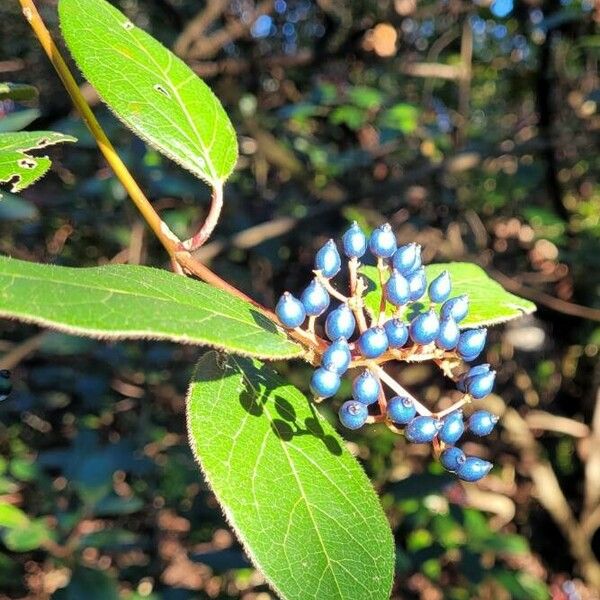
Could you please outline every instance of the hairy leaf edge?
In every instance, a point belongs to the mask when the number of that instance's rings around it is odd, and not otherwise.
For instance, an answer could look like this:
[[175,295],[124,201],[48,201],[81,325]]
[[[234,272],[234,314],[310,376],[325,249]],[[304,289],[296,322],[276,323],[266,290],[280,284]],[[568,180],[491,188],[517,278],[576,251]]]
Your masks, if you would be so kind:
[[[199,359],[195,367],[186,397],[186,423],[188,442],[195,460],[199,467],[202,475],[215,495],[223,512],[226,521],[234,531],[244,550],[250,559],[253,565],[257,567],[264,576],[268,584],[279,597],[283,600],[295,600],[285,596],[275,584],[271,578],[267,576],[262,567],[261,563],[257,559],[246,539],[238,528],[235,520],[229,509],[225,504],[221,502],[219,494],[215,491],[211,481],[206,472],[203,466],[191,433],[191,400],[192,386],[201,367],[204,360],[209,360],[210,355],[215,355],[214,361],[220,368],[223,361],[230,359],[235,361],[234,357],[223,358],[218,352],[211,351],[207,353]],[[245,388],[246,374],[241,366],[237,365],[238,372],[240,376],[239,392],[241,393]],[[393,571],[389,583],[388,597],[390,595],[393,584]],[[357,462],[364,476],[371,485],[361,465]],[[344,441],[340,436],[339,441],[344,446]],[[316,414],[322,419],[324,419],[317,410]],[[391,528],[389,530],[390,536],[392,536]],[[222,367],[225,372],[226,365]],[[395,557],[393,557],[392,563],[395,561]],[[392,548],[394,546],[392,537]]]
[[66,325],[42,318],[24,314],[17,311],[6,312],[0,308],[0,318],[17,321],[28,324],[33,324],[71,335],[82,337],[87,337],[104,341],[142,340],[159,341],[168,341],[186,345],[213,348],[232,354],[247,357],[252,357],[267,361],[271,361],[285,359],[302,358],[304,351],[301,347],[297,345],[298,351],[273,354],[264,354],[248,352],[209,342],[199,341],[191,337],[173,334],[157,334],[153,332],[144,330],[123,332],[108,332],[91,328]]

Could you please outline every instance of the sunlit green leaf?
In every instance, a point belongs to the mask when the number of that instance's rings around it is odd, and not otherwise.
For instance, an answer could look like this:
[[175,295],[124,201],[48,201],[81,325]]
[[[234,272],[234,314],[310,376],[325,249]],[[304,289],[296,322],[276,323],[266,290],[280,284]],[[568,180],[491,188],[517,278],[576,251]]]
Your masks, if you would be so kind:
[[107,339],[162,339],[191,344],[215,346],[233,352],[273,359],[299,356],[302,350],[275,327],[274,323],[258,312],[251,304],[206,284],[162,270],[130,265],[112,265],[94,268],[80,269],[37,264],[0,256],[0,316],[36,323],[69,333]]
[[0,527],[8,528],[23,527],[29,525],[29,519],[25,513],[19,508],[13,505],[4,503],[0,505]]
[[222,357],[211,351],[199,362],[188,396],[188,430],[194,452],[230,523],[237,533],[251,559],[263,572],[282,599],[388,600],[390,592],[394,550],[389,527],[373,489],[361,468],[329,424],[323,420],[304,396],[264,364],[246,359]]
[[60,25],[67,44],[82,72],[119,119],[150,145],[210,184],[222,183],[231,174],[237,159],[237,144],[235,132],[220,102],[205,83],[181,60],[148,34],[131,23],[128,18],[104,0],[61,0],[59,4]]
[[4,544],[11,550],[17,552],[25,552],[39,548],[47,541],[51,539],[50,531],[44,520],[40,519],[34,521],[30,521],[26,524],[22,526],[12,528],[7,530],[2,537]]
[[77,141],[73,137],[60,133],[44,131],[39,132],[27,132],[5,133],[0,134],[0,183],[9,183],[11,192],[18,192],[30,186],[43,176],[49,169],[52,161],[46,156],[36,156],[30,153],[59,143]]
[[[452,296],[467,294],[469,298],[469,312],[466,318],[460,323],[461,327],[473,327],[493,325],[508,321],[521,316],[532,313],[536,310],[535,304],[528,300],[519,297],[507,291],[498,283],[489,277],[485,271],[476,264],[455,262],[432,264],[425,267],[428,283],[446,269],[450,273],[452,282]],[[365,305],[370,312],[379,311],[381,294],[377,267],[363,266],[361,272],[368,284],[369,290],[365,297]],[[430,305],[425,296],[420,302],[422,308],[426,308]],[[390,315],[393,311],[392,305],[387,305],[386,310]],[[405,316],[407,320],[411,314],[409,311]]]

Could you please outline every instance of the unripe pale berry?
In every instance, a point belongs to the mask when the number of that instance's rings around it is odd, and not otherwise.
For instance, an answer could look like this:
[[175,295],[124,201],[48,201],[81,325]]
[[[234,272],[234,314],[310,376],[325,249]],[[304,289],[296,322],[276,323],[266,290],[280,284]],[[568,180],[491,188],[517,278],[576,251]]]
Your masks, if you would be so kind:
[[361,354],[366,358],[376,358],[385,352],[389,348],[389,343],[384,328],[379,326],[368,329],[363,333],[362,333],[357,343]]
[[449,272],[444,271],[439,275],[430,283],[428,291],[429,296],[432,302],[439,303],[443,302],[448,299],[451,291],[451,282]]
[[476,435],[481,437],[489,435],[493,430],[499,419],[496,415],[484,410],[480,410],[473,413],[470,417],[468,423],[470,431]]
[[368,411],[366,405],[360,402],[354,401],[346,401],[341,407],[339,411],[339,418],[341,423],[346,427],[350,429],[359,429],[366,422],[368,415]]
[[342,239],[344,252],[347,257],[352,258],[359,258],[363,256],[367,248],[367,240],[365,235],[355,220],[350,228],[345,232]]
[[392,304],[396,306],[402,306],[407,303],[410,297],[409,283],[405,278],[398,270],[394,269],[390,277],[384,286],[386,299]]
[[303,304],[290,293],[289,292],[285,292],[277,303],[275,311],[278,318],[285,327],[294,328],[301,326],[306,317],[306,312]]
[[388,258],[392,256],[396,250],[396,238],[389,223],[385,223],[373,231],[369,240],[369,249],[374,256],[382,258]]
[[325,328],[326,333],[330,340],[334,341],[342,337],[350,339],[354,333],[356,325],[355,318],[350,308],[345,304],[341,304],[340,306],[329,313],[326,319]]
[[409,329],[410,337],[415,343],[423,345],[429,344],[435,340],[439,332],[440,323],[437,314],[432,309],[416,316],[410,324]]
[[385,322],[384,327],[390,348],[400,348],[405,345],[408,340],[409,335],[408,328],[404,322],[400,319],[390,319]]
[[440,457],[440,461],[443,467],[447,470],[451,472],[456,472],[462,463],[464,463],[466,459],[464,452],[460,449],[456,447],[447,447],[442,453]]
[[464,432],[465,427],[464,426],[463,415],[461,410],[456,410],[445,417],[441,428],[439,432],[439,436],[440,440],[447,444],[454,444],[460,439]]
[[328,308],[330,300],[328,292],[318,280],[314,279],[307,287],[301,295],[301,300],[307,315],[314,316],[319,316]]
[[438,433],[442,425],[441,421],[430,416],[418,416],[411,420],[406,427],[404,431],[407,441],[414,443],[426,443],[431,442]]
[[465,384],[467,392],[475,399],[481,399],[488,395],[492,391],[495,380],[496,373],[494,370],[477,375],[468,377]]
[[407,397],[395,396],[389,399],[387,407],[387,415],[390,420],[397,424],[407,424],[416,416],[416,409],[412,400]]
[[457,351],[463,359],[468,361],[476,359],[484,348],[487,335],[487,329],[484,328],[463,331],[460,335],[457,347]]
[[427,287],[427,283],[425,271],[423,268],[419,268],[406,276],[409,284],[410,296],[409,296],[411,301],[416,301],[420,299],[424,294]]
[[310,387],[315,396],[322,398],[327,398],[335,395],[339,388],[341,383],[340,376],[336,373],[322,367],[315,370],[311,379]]
[[341,268],[341,259],[334,241],[331,239],[319,249],[315,257],[315,268],[321,271],[323,276],[327,278],[331,278],[338,274]]
[[342,337],[332,343],[322,356],[322,366],[326,369],[334,372],[340,375],[344,374],[348,368],[351,360],[351,355],[348,343],[346,339]]
[[394,254],[392,260],[393,268],[405,275],[415,270],[415,264],[420,255],[421,247],[415,243],[410,243],[399,247]]
[[469,482],[475,482],[481,479],[487,475],[493,466],[490,462],[480,458],[472,456],[467,456],[462,464],[459,465],[457,472],[458,477],[463,480]]
[[447,350],[451,350],[455,348],[458,342],[460,334],[460,330],[455,320],[450,315],[440,321],[440,328],[435,341],[438,347]]
[[442,319],[450,316],[458,323],[466,317],[469,307],[469,301],[468,296],[463,294],[463,295],[448,299],[444,303],[441,308],[440,315]]
[[369,370],[366,370],[355,378],[353,384],[353,396],[355,400],[367,405],[372,404],[378,400],[381,388],[379,381]]

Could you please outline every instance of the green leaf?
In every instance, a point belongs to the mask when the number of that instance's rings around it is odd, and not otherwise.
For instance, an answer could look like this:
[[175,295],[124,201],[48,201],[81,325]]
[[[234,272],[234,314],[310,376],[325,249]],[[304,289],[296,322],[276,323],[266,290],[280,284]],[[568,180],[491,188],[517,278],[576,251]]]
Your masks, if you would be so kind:
[[394,560],[393,540],[381,506],[364,472],[332,428],[298,390],[260,362],[210,352],[200,360],[190,387],[187,404],[189,438],[194,452],[228,519],[252,560],[261,570],[282,599],[388,600],[390,592]]
[[51,538],[50,531],[42,518],[29,522],[25,525],[9,529],[4,533],[3,538],[4,543],[8,549],[17,552],[27,552],[38,548]]
[[41,131],[39,132],[27,132],[5,133],[0,134],[0,183],[11,183],[11,192],[18,192],[30,186],[43,176],[49,169],[52,161],[46,156],[34,156],[29,152],[64,142],[76,142],[75,138],[61,133]]
[[235,132],[221,104],[207,85],[181,60],[148,34],[135,26],[120,12],[104,0],[60,0],[59,9],[60,23],[65,40],[75,60],[86,78],[123,123],[154,148],[211,185],[220,185],[233,171],[237,158],[237,144]]
[[0,221],[29,221],[38,217],[39,215],[37,208],[29,202],[20,197],[5,192],[2,196],[2,202],[0,202]]
[[120,598],[117,583],[107,572],[88,568],[78,565],[75,569],[70,582],[67,587],[57,590],[52,596],[52,600],[79,600],[83,598],[87,600],[117,600]]
[[190,344],[215,346],[233,352],[271,359],[289,358],[302,355],[302,349],[291,341],[249,303],[211,286],[167,271],[132,265],[112,265],[94,268],[72,268],[37,264],[0,256],[0,316],[47,326],[68,333],[106,339],[161,339]]
[[4,503],[0,505],[0,527],[7,528],[17,528],[26,526],[30,523],[28,516],[19,508],[13,505]]
[[9,114],[0,119],[0,133],[9,132],[14,132],[23,129],[38,118],[42,113],[37,109],[28,109],[26,110],[17,111]]
[[0,100],[4,100],[8,99],[16,101],[26,101],[35,99],[38,95],[37,89],[33,86],[25,84],[21,84],[5,82],[0,82]]
[[503,586],[515,600],[548,600],[550,596],[549,590],[543,581],[525,572],[515,572],[504,569],[497,568],[491,571],[491,577]]
[[[533,313],[536,309],[535,304],[506,291],[501,285],[489,277],[485,271],[476,264],[455,262],[432,264],[425,267],[428,283],[446,269],[450,274],[452,283],[452,297],[464,294],[469,295],[469,312],[467,316],[460,324],[462,328],[494,325],[514,319],[523,315]],[[361,272],[368,285],[368,291],[365,297],[365,304],[370,313],[379,311],[381,292],[377,267],[363,266]],[[422,309],[429,307],[429,302],[425,297],[418,303]],[[393,307],[388,304],[385,309],[388,314],[393,313]],[[406,321],[411,315],[410,310],[405,316]]]
[[418,126],[419,110],[417,107],[410,104],[403,103],[399,103],[385,111],[382,116],[382,126],[398,130],[405,134],[409,134],[414,132]]

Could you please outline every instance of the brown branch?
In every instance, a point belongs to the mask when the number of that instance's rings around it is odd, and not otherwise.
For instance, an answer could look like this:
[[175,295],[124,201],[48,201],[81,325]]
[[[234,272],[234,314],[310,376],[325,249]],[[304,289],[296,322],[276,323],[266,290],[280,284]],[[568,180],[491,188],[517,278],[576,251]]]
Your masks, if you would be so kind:
[[531,432],[526,422],[515,409],[510,408],[503,415],[502,422],[508,435],[509,440],[521,452],[521,464],[527,469],[535,487],[535,494],[540,503],[548,512],[568,542],[571,554],[576,560],[582,575],[593,588],[600,588],[600,565],[595,556],[591,546],[591,539],[575,517],[563,492],[551,464],[543,458],[543,451]]
[[175,42],[173,49],[176,54],[183,57],[187,56],[190,49],[196,42],[199,38],[203,37],[210,25],[224,13],[229,3],[229,0],[209,0],[205,8],[196,15],[187,25]]

